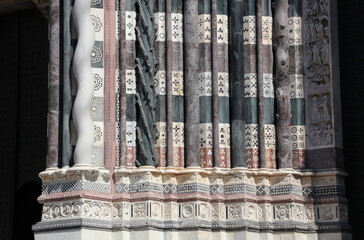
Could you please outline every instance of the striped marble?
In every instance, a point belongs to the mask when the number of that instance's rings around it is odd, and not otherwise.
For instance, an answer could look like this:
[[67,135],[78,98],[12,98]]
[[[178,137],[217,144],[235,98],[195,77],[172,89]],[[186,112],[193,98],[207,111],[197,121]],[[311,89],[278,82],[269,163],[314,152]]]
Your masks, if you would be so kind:
[[203,168],[209,168],[213,167],[213,135],[212,102],[212,90],[213,86],[212,75],[212,47],[211,40],[212,42],[211,29],[211,0],[198,0],[198,31],[199,53],[200,58],[199,65],[199,79],[198,77],[199,85],[200,121],[200,166]]
[[304,96],[303,69],[303,54],[302,31],[302,0],[295,0],[290,2],[288,13],[289,48],[290,66],[289,74],[290,84],[291,118],[291,136],[293,156],[292,167],[296,169],[301,169],[305,167],[305,151],[306,133],[305,129]]
[[276,151],[275,140],[276,138],[274,120],[274,98],[273,75],[273,50],[272,46],[273,22],[271,4],[271,0],[257,0],[257,41],[258,69],[257,73],[258,78],[259,106],[258,110],[259,114],[259,139],[260,143],[259,147],[260,157],[260,168],[276,168]]
[[125,85],[121,87],[125,89],[125,105],[126,111],[125,115],[126,119],[125,128],[125,163],[126,167],[134,167],[136,159],[136,92],[136,80],[135,65],[136,51],[135,47],[136,35],[135,29],[136,25],[136,13],[135,4],[134,0],[127,0],[125,6],[125,36],[121,36],[121,40],[125,38],[125,49],[126,47],[125,56],[126,60],[123,66],[122,72],[124,72],[125,82],[121,82]]

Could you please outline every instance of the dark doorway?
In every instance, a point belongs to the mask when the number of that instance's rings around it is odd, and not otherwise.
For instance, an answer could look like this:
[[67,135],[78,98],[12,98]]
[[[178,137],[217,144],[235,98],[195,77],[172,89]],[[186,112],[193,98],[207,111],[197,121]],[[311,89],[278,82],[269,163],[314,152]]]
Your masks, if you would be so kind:
[[364,146],[364,72],[364,47],[363,43],[364,35],[364,20],[363,16],[364,10],[364,0],[339,0],[339,16],[340,50],[341,91],[342,99],[343,127],[344,146],[345,168],[349,175],[346,180],[349,214],[349,222],[353,230],[353,240],[360,240],[364,239],[364,213],[363,209],[364,195],[364,156],[363,152]]
[[47,117],[48,51],[48,24],[46,20],[36,9],[26,11],[17,12],[10,15],[0,16],[0,30],[1,34],[0,43],[0,121],[3,125],[0,129],[0,185],[1,189],[0,202],[0,240],[19,239],[34,239],[30,226],[40,220],[42,206],[35,201],[41,192],[41,184],[37,174],[45,169],[47,141]]

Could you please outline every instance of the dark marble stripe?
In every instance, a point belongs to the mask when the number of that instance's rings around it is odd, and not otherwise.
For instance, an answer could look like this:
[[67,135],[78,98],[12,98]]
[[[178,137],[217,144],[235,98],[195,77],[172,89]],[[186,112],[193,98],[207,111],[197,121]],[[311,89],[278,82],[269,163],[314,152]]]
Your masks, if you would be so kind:
[[266,124],[274,124],[275,117],[274,112],[275,108],[274,110],[275,99],[271,98],[264,98],[264,119],[263,123]]
[[304,105],[304,99],[300,98],[294,98],[290,100],[291,104],[291,126],[300,125],[305,125],[305,121],[304,110],[305,106]]
[[133,122],[137,120],[136,113],[135,102],[136,104],[135,98],[135,94],[127,94],[126,97],[126,103],[127,107],[126,116],[126,121]]
[[272,0],[260,0],[261,4],[262,14],[262,16],[272,16],[272,11],[271,6],[272,8],[271,1]]
[[128,11],[135,11],[135,0],[125,0],[125,10]]
[[199,15],[204,14],[211,14],[211,0],[198,0],[198,13]]
[[199,100],[200,104],[200,123],[212,123],[212,96],[200,96]]
[[167,118],[166,117],[166,96],[164,95],[158,95],[156,98],[157,103],[156,104],[156,122],[166,122]]
[[220,15],[227,15],[228,13],[228,1],[226,0],[218,0],[216,1],[217,5],[217,14]]
[[230,121],[230,112],[229,101],[229,97],[225,97],[222,96],[218,97],[219,115],[219,123],[229,123]]
[[155,12],[165,12],[166,10],[166,0],[155,0],[154,11]]
[[172,99],[173,103],[173,122],[184,122],[184,96],[177,95],[173,95]]
[[230,3],[230,20],[229,24],[230,28],[230,55],[229,59],[230,63],[230,85],[231,107],[231,143],[233,167],[242,167],[246,166],[245,130],[246,119],[244,117],[244,107],[245,103],[244,94],[244,45],[243,24],[244,0],[232,0]]
[[186,1],[178,0],[167,0],[172,2],[171,7],[171,11],[174,13],[181,13],[182,15],[183,11],[183,3],[184,1],[186,5],[187,3]]
[[256,15],[255,0],[244,0],[244,11],[243,15],[246,16],[254,16]]
[[255,98],[245,98],[245,104],[244,108],[245,110],[246,124],[258,124],[258,117],[257,113],[258,105],[258,99],[254,97]]
[[302,17],[302,0],[289,0],[289,4],[288,15],[289,19],[291,17]]

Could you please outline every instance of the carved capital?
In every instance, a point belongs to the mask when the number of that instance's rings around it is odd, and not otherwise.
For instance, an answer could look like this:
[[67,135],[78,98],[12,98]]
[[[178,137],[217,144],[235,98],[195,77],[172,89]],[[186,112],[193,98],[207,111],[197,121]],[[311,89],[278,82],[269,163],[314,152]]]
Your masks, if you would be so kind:
[[49,11],[50,1],[52,0],[32,0],[37,6],[37,8],[44,16],[48,21],[49,19]]

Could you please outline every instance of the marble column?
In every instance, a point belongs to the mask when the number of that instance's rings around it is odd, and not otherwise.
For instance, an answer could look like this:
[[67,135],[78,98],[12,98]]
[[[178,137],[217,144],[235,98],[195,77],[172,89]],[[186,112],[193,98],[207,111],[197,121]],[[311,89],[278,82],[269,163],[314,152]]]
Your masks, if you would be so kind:
[[78,88],[76,98],[73,107],[73,117],[78,136],[74,154],[75,165],[91,165],[92,161],[91,159],[94,136],[94,126],[91,117],[91,103],[94,91],[94,76],[91,67],[91,55],[95,39],[95,34],[91,18],[90,10],[91,6],[91,0],[85,0],[81,1],[75,1],[73,9],[73,17],[78,36],[78,40],[73,61],[73,68]]
[[48,144],[47,161],[46,168],[57,168],[59,164],[59,110],[59,102],[60,96],[59,92],[60,76],[60,5],[59,0],[53,0],[50,2],[49,23],[49,28],[50,48],[49,46],[50,54],[49,68],[48,99]]
[[198,81],[199,68],[198,33],[198,22],[196,21],[198,18],[198,1],[194,0],[186,0],[184,3],[184,54],[185,76],[186,82],[185,86],[186,106],[186,142],[186,163],[187,167],[196,167],[200,166],[199,130],[199,104]]
[[62,166],[69,166],[72,152],[71,148],[70,139],[70,118],[72,101],[71,96],[71,78],[70,74],[72,53],[71,40],[71,26],[70,22],[71,14],[71,0],[64,0],[63,3],[63,107],[63,123],[62,153]]

